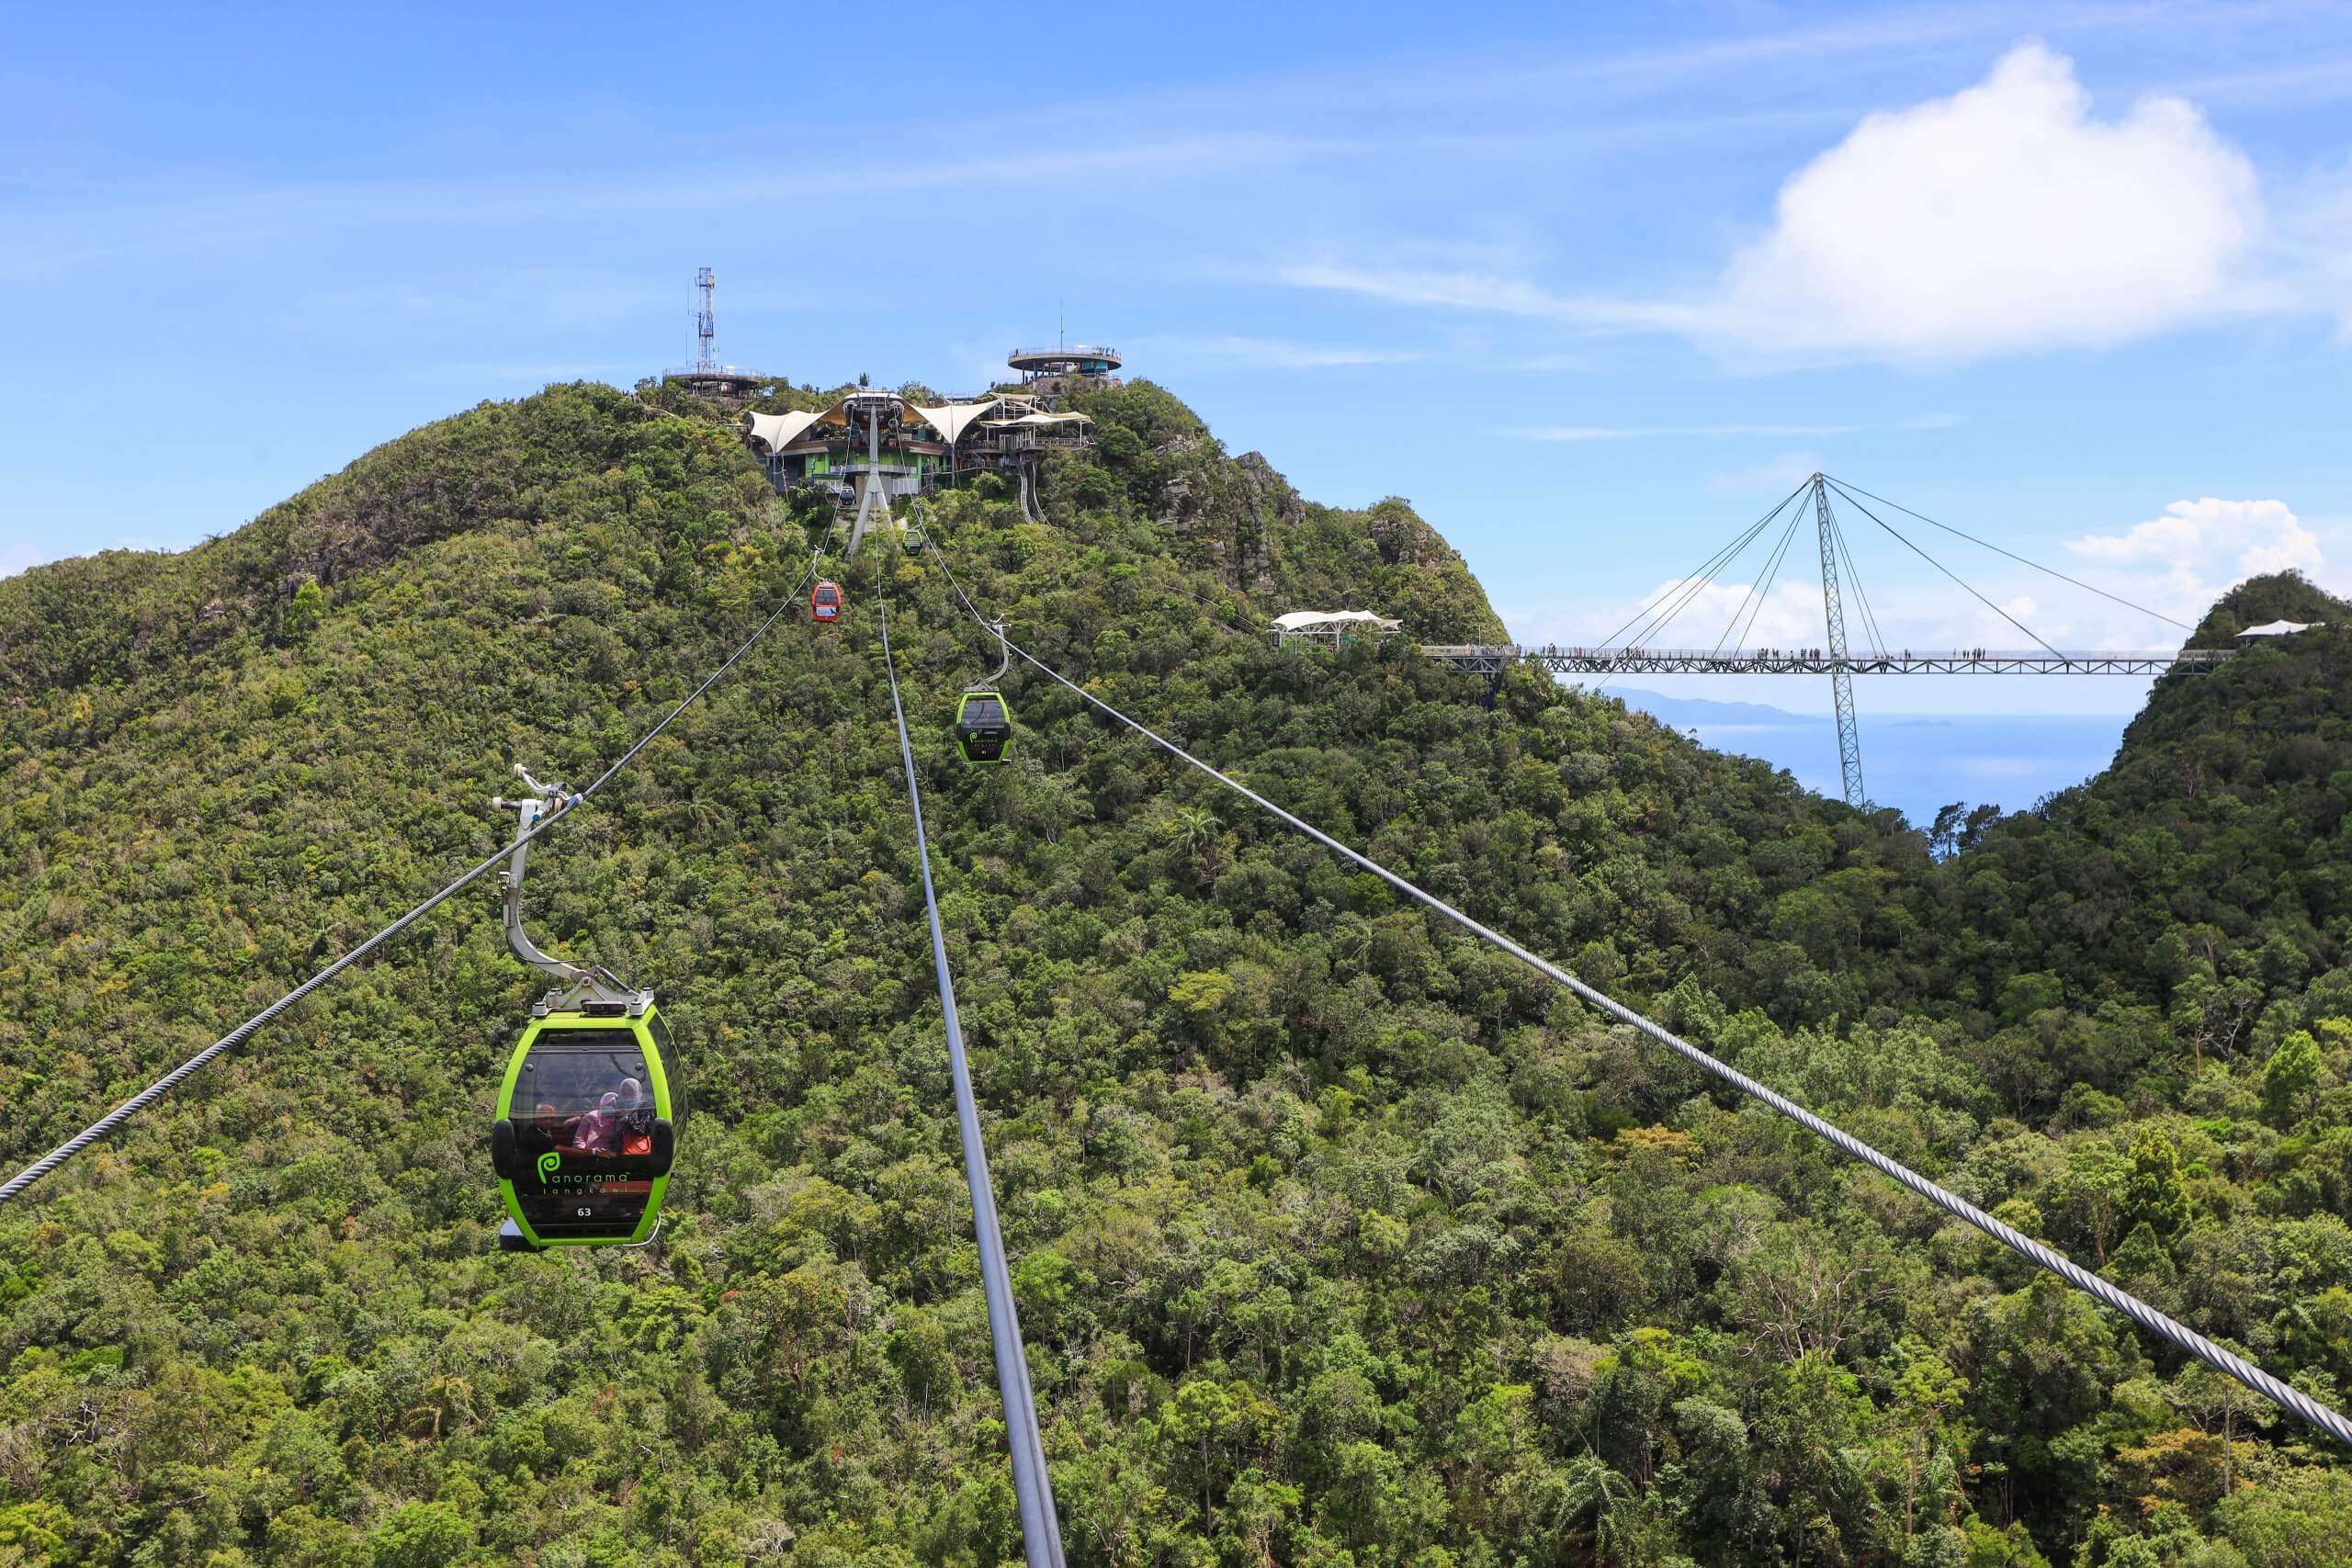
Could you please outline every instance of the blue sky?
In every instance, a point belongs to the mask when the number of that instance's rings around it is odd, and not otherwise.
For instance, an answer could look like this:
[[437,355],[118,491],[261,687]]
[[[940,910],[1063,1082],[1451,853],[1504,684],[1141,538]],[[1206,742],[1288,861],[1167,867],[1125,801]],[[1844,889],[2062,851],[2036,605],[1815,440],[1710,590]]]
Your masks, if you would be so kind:
[[[1023,6],[1018,26],[967,10],[874,13],[600,6],[273,10],[12,7],[0,62],[0,570],[108,547],[185,547],[423,421],[562,378],[633,378],[690,356],[693,268],[716,267],[722,356],[799,379],[977,388],[1017,340],[1107,340],[1201,411],[1235,451],[1260,448],[1312,498],[1341,504],[1402,493],[1464,550],[1516,632],[1531,640],[1596,640],[1817,467],[2186,619],[2245,570],[2287,563],[2351,589],[2352,14],[2338,5],[1787,6],[1735,3],[1623,7]],[[2023,641],[1883,536],[1849,515],[1849,530],[1888,641],[1919,647]],[[2178,634],[1924,530],[1920,540],[2060,647],[2153,646]],[[2134,682],[1865,682],[1863,710],[2128,710]],[[1751,641],[1818,642],[1818,594],[1796,551]],[[1677,692],[1819,710],[1818,682],[1678,682]],[[1665,640],[1713,644],[1752,573],[1736,570]]]

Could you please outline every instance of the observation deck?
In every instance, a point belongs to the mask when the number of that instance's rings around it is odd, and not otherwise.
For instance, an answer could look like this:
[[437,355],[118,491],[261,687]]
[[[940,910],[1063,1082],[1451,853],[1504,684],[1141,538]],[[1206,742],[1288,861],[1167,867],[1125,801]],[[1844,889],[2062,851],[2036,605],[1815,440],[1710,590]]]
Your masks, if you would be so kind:
[[696,394],[724,404],[745,402],[775,379],[773,376],[732,365],[705,364],[663,369],[662,377],[662,383],[683,385]]
[[1102,345],[1071,344],[1048,348],[1016,348],[1007,355],[1007,366],[1028,378],[1073,375],[1106,377],[1117,372],[1124,361],[1117,350]]

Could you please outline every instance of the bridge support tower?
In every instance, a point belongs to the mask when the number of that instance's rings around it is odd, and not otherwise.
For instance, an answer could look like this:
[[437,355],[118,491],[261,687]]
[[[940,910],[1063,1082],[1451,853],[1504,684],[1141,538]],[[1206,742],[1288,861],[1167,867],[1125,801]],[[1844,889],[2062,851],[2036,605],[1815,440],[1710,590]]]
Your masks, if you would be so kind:
[[1860,810],[1866,802],[1838,570],[1837,543],[1824,475],[1816,471],[1811,480],[1818,536],[1820,567],[1843,792],[1847,804]]

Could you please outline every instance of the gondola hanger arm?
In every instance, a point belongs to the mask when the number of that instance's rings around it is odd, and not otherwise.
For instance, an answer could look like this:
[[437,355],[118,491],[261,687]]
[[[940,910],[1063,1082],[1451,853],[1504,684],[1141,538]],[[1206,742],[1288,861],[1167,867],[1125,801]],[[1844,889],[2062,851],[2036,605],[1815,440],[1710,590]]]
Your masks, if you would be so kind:
[[582,797],[566,792],[562,785],[541,784],[518,761],[513,771],[533,793],[520,797],[493,796],[492,808],[518,810],[518,841],[500,875],[505,930],[512,949],[522,961],[555,979],[560,1000],[552,996],[543,1006],[570,1006],[584,1000],[629,1004],[632,1011],[642,1010],[642,997],[604,968],[581,966],[546,953],[529,937],[524,924],[521,901],[529,849],[528,834],[544,819],[569,808]]
[[1006,619],[1001,615],[989,625],[999,639],[1001,655],[999,670],[989,678],[989,683],[993,686],[1002,682],[1009,671],[1012,650],[1005,634]]

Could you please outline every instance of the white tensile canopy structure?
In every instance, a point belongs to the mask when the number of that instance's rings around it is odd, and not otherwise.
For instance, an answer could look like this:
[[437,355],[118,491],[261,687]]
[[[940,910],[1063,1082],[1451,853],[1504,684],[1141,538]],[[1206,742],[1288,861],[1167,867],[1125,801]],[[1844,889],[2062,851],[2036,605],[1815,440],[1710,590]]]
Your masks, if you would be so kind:
[[[1046,427],[1091,424],[1090,417],[1078,412],[1042,412],[1029,400],[1008,397],[976,401],[929,406],[906,403],[906,412],[932,427],[951,447],[974,425]],[[747,413],[744,434],[774,454],[806,437],[812,427],[821,423],[838,425],[845,423],[839,405],[820,412],[795,412],[778,414]]]
[[1050,412],[1038,411],[1029,400],[1014,398],[999,398],[978,402],[947,404],[931,408],[910,404],[911,410],[953,445],[971,424],[1039,426],[1092,423],[1087,415],[1076,412]]
[[741,428],[743,439],[763,457],[779,489],[814,481],[844,504],[854,499],[858,514],[851,534],[853,554],[877,506],[886,522],[893,498],[914,498],[942,481],[953,483],[965,473],[992,472],[1012,483],[1023,513],[1031,523],[1046,523],[1037,497],[1042,459],[1047,452],[1091,446],[1095,422],[1084,412],[1043,409],[1035,398],[1006,395],[924,406],[893,391],[862,390],[821,412],[746,412]]
[[933,407],[911,405],[913,411],[951,445],[955,444],[969,425],[998,406],[1001,400],[967,403],[953,403]]
[[1362,610],[1317,611],[1301,609],[1278,615],[1271,622],[1278,644],[1298,637],[1335,641],[1363,633],[1385,637],[1401,630],[1401,620]]
[[819,412],[792,412],[780,414],[772,414],[754,412],[747,414],[747,435],[766,446],[772,452],[779,452],[801,436],[809,427],[823,417]]
[[2281,619],[2259,626],[2248,627],[2234,635],[2239,638],[2281,637],[2288,636],[2318,626],[2324,626],[2326,623],[2294,623]]

